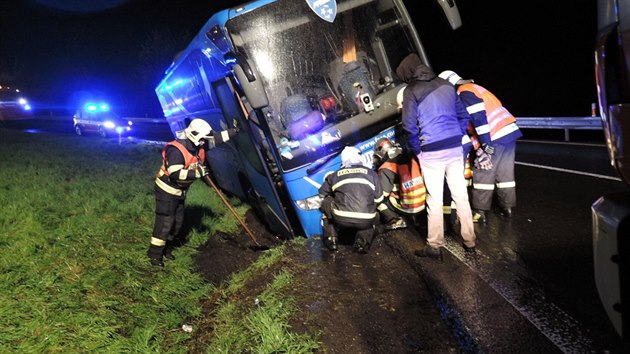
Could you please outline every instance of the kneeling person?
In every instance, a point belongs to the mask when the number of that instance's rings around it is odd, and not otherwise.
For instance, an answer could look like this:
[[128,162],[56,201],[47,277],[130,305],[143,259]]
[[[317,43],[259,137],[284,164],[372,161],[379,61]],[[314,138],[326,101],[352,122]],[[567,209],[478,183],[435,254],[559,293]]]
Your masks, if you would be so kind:
[[412,217],[425,210],[426,190],[417,157],[409,154],[403,154],[401,146],[386,138],[381,138],[376,143],[374,154],[374,164],[377,168],[380,181],[383,191],[384,201],[377,206],[386,230],[392,230],[406,227],[405,217]]
[[354,147],[345,147],[341,155],[342,165],[338,171],[330,173],[325,177],[323,185],[319,188],[319,194],[322,199],[321,207],[323,232],[329,250],[337,250],[338,232],[344,230],[355,232],[354,249],[360,253],[367,253],[375,235],[375,225],[378,219],[378,213],[376,207],[383,199],[382,189],[376,172],[364,166],[358,149]]

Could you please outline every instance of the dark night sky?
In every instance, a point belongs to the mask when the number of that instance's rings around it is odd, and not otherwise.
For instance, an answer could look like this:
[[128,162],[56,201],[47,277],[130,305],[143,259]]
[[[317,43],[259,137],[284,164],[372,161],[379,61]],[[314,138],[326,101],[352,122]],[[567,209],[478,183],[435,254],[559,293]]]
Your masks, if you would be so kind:
[[[152,91],[171,61],[215,11],[239,4],[243,1],[193,0],[1,0],[0,5],[0,79],[9,72],[13,73],[23,90],[29,94],[35,106],[55,111],[71,109],[82,92],[98,92],[111,98],[122,114],[161,116],[161,111]],[[533,0],[529,1],[457,0],[464,26],[456,31],[451,31],[438,6],[430,0],[405,0],[436,73],[446,69],[451,69],[493,91],[510,111],[517,116],[582,116],[590,114],[590,104],[597,99],[594,85],[593,48],[596,30],[596,10],[594,0]],[[143,47],[151,46],[151,38],[166,38],[158,55],[142,59]]]

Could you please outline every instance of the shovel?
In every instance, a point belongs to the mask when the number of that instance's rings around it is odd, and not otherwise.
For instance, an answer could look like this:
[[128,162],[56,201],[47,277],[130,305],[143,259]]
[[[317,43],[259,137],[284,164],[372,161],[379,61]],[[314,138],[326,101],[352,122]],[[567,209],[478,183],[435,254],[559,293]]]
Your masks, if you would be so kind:
[[256,246],[252,246],[249,248],[255,251],[258,250],[268,250],[269,247],[261,245],[253,234],[252,232],[242,219],[227,200],[216,185],[208,175],[202,177],[214,190],[228,208],[246,231]]

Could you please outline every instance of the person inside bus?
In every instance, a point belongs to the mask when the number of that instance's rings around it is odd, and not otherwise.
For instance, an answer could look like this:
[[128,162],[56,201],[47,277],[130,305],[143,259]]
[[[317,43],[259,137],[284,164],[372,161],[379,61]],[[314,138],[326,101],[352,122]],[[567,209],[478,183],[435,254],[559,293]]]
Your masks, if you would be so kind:
[[208,175],[205,157],[206,151],[220,144],[228,141],[238,133],[237,127],[216,133],[204,119],[194,118],[186,128],[177,134],[177,139],[167,143],[162,151],[162,165],[156,176],[154,185],[156,205],[154,226],[147,254],[152,266],[164,267],[163,258],[174,260],[173,250],[175,246],[183,243],[183,237],[180,233],[184,218],[184,207],[187,191],[193,182]]
[[375,226],[378,220],[377,205],[383,201],[383,194],[377,173],[363,164],[359,149],[348,146],[341,153],[342,164],[339,170],[327,174],[322,185],[319,189],[319,195],[322,200],[321,207],[323,232],[326,245],[331,251],[337,250],[339,234],[348,232],[354,234],[354,249],[359,253],[363,254],[367,253],[373,241],[376,231]]
[[476,84],[471,80],[464,80],[453,71],[447,70],[439,74],[439,77],[448,81],[455,87],[459,96],[471,117],[473,130],[471,136],[476,157],[473,164],[472,181],[472,195],[473,221],[479,223],[486,223],[487,213],[491,208],[495,190],[497,198],[500,215],[508,218],[512,216],[512,209],[516,204],[515,177],[514,171],[516,140],[523,135],[516,123],[516,119],[502,104],[497,97],[485,88]]
[[465,109],[453,86],[436,75],[428,66],[423,63],[417,54],[411,53],[405,57],[396,69],[397,77],[408,84],[403,94],[402,122],[410,152],[418,156],[427,192],[426,201],[428,232],[425,248],[415,251],[416,256],[442,259],[442,249],[445,245],[443,210],[443,193],[445,177],[457,211],[464,250],[472,255],[475,251],[476,238],[466,184],[463,171],[464,163],[462,151],[462,139],[466,132],[470,116]]
[[377,169],[383,193],[384,199],[378,206],[385,230],[393,230],[407,227],[406,219],[412,219],[425,209],[425,196],[426,192],[418,160],[416,156],[404,153],[401,146],[388,138],[380,138],[376,143],[374,150],[374,165]]

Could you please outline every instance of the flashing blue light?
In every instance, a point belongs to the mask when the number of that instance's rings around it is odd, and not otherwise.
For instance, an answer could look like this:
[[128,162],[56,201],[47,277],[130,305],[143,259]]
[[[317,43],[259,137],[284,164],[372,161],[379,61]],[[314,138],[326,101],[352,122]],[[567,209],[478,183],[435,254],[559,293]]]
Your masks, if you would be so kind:
[[108,111],[109,109],[109,105],[107,104],[101,104],[99,107],[100,110],[103,111]]
[[110,110],[110,108],[108,104],[104,103],[97,104],[93,103],[89,103],[84,106],[84,107],[86,111],[91,112],[105,112]]
[[97,110],[97,109],[96,105],[92,104],[87,104],[85,107],[86,111],[93,112]]

